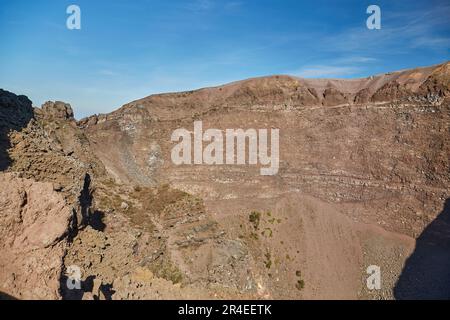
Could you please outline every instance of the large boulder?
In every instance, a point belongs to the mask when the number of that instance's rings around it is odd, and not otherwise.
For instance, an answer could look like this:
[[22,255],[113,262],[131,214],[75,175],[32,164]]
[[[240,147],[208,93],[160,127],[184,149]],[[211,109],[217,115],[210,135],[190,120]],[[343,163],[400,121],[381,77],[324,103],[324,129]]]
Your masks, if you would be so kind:
[[60,299],[60,283],[64,254],[67,243],[66,239],[69,232],[73,216],[73,212],[61,195],[54,190],[54,186],[50,183],[42,183],[20,178],[8,173],[9,174],[0,174],[0,185],[9,187],[0,189],[0,231],[1,235],[0,242],[0,291],[13,297],[21,299]]
[[27,125],[27,124],[33,116],[33,110],[32,103],[26,96],[20,95],[16,95],[13,93],[0,89],[0,128],[3,132],[4,129],[13,129],[17,130]]
[[60,101],[52,102],[53,101],[48,101],[42,105],[41,109],[36,112],[42,113],[43,117],[49,119],[70,120],[74,119],[74,114],[71,105]]

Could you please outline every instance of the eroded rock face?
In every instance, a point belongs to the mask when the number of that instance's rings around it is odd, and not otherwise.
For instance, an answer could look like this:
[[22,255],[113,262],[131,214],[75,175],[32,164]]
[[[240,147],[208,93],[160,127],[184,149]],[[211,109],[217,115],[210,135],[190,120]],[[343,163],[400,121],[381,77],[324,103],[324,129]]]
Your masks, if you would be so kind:
[[336,89],[336,88],[326,88],[323,94],[323,104],[326,106],[331,106],[344,104],[348,102],[346,97],[345,94]]
[[4,134],[5,144],[1,144],[1,152],[9,159],[2,170],[0,182],[1,190],[1,211],[0,227],[2,234],[0,256],[1,266],[0,270],[3,286],[0,291],[13,297],[27,299],[57,299],[62,297],[60,284],[64,270],[64,259],[67,247],[72,237],[89,223],[93,202],[91,194],[93,188],[90,179],[94,171],[101,172],[103,167],[90,154],[87,141],[80,132],[75,123],[70,106],[63,103],[48,103],[41,109],[33,109],[29,100],[23,97],[8,93],[7,98],[0,101],[0,120]]
[[0,170],[4,170],[12,163],[6,149],[10,148],[9,133],[13,130],[20,130],[25,127],[34,116],[32,105],[30,100],[24,96],[17,96],[14,94],[0,89]]
[[[0,291],[16,298],[73,299],[178,299],[183,298],[278,299],[298,299],[393,298],[397,280],[402,278],[402,288],[414,291],[408,282],[416,273],[401,277],[404,264],[411,260],[426,270],[430,261],[422,261],[423,251],[414,257],[415,238],[419,242],[416,247],[428,251],[421,239],[437,235],[442,246],[449,239],[440,236],[448,215],[441,207],[450,194],[450,142],[449,63],[441,65],[352,80],[301,79],[285,75],[245,80],[214,88],[152,96],[133,102],[110,114],[94,116],[75,122],[70,104],[50,101],[32,112],[30,100],[4,91],[0,91],[0,123],[2,127],[4,166],[0,175]],[[278,176],[261,177],[257,166],[175,166],[171,160],[171,133],[178,128],[191,129],[195,120],[202,120],[204,129],[279,128],[281,161]],[[375,264],[390,272],[383,277],[384,289],[374,294],[365,287],[366,267]],[[65,286],[70,266],[79,267],[82,274],[81,289],[73,290]],[[439,257],[446,260],[448,249],[438,247]]]
[[49,101],[42,105],[41,109],[37,111],[45,118],[48,119],[73,120],[74,116],[73,111],[70,105],[70,104],[65,103],[60,101],[54,102]]
[[[434,219],[448,196],[449,174],[449,107],[447,90],[450,86],[447,63],[442,65],[398,72],[356,80],[310,80],[283,76],[252,79],[217,87],[191,92],[151,96],[131,103],[105,117],[101,123],[90,122],[84,129],[91,143],[96,146],[94,151],[108,170],[118,181],[148,185],[167,183],[210,200],[247,197],[272,197],[278,194],[297,190],[334,203],[352,203],[359,207],[353,213],[359,220],[380,225],[391,231],[400,232],[415,237]],[[280,173],[271,179],[261,178],[251,166],[174,166],[170,157],[173,144],[170,140],[172,132],[181,127],[191,131],[195,120],[203,120],[203,129],[214,128],[224,130],[228,128],[280,128]],[[149,166],[149,160],[155,158],[150,149],[153,144],[158,146],[157,162],[159,166]]]
[[386,83],[386,84],[376,91],[374,95],[370,98],[372,102],[379,102],[392,101],[404,99],[408,97],[413,95],[413,93],[407,89],[404,85],[400,84],[395,81]]
[[[293,232],[303,232],[297,219],[292,222],[294,230],[287,239],[280,240],[288,226],[258,230],[257,238],[247,227],[249,212],[276,212],[281,216],[297,205],[285,200],[305,195],[313,197],[312,204],[329,203],[333,205],[326,210],[336,217],[340,212],[353,221],[376,227],[367,238],[354,238],[355,247],[346,270],[360,270],[364,274],[364,264],[376,261],[393,271],[389,280],[390,289],[380,295],[385,298],[393,298],[392,290],[406,258],[411,252],[411,239],[417,238],[442,210],[442,205],[449,196],[449,110],[447,64],[397,72],[357,80],[313,80],[282,76],[252,79],[196,91],[151,96],[131,103],[97,121],[96,117],[81,121],[83,129],[108,171],[121,183],[151,186],[165,183],[204,199],[206,210],[224,230],[243,230],[234,233],[230,240],[242,237],[245,249],[256,263],[251,265],[247,286],[253,288],[259,297],[357,297],[357,283],[349,281],[342,284],[344,291],[334,290],[334,296],[325,291],[325,284],[317,280],[314,291],[295,289],[296,277],[284,278],[273,275],[284,272],[295,273],[294,264],[306,272],[322,264],[340,263],[338,257],[329,262],[325,256],[311,257],[309,261],[301,259],[319,241],[311,232],[312,241],[298,251],[275,245],[264,237],[271,234],[274,242],[295,243]],[[172,144],[170,140],[172,132],[180,127],[191,130],[196,120],[203,120],[203,129],[254,128],[279,128],[281,164],[278,176],[261,178],[255,166],[174,166],[170,158]],[[327,232],[331,234],[342,228],[357,230],[358,226],[337,219]],[[149,166],[152,145],[158,145],[158,167]],[[340,252],[345,242],[336,239],[323,245],[333,247],[332,252]],[[266,255],[283,262],[276,266],[267,262]],[[309,274],[304,282],[314,284],[315,275]],[[302,215],[304,203],[298,203],[296,214]],[[371,297],[370,293],[363,293],[364,286],[358,297]],[[265,271],[264,262],[271,267]],[[312,224],[307,228],[320,228]],[[348,238],[354,237],[349,230]]]
[[2,236],[0,240],[0,291],[21,299],[60,299],[59,289],[61,273],[63,269],[63,258],[67,244],[66,237],[68,235],[73,217],[73,212],[61,195],[55,192],[51,183],[42,183],[16,177],[12,174],[6,174],[0,173],[0,185],[5,187],[0,188],[0,232]]
[[20,129],[27,125],[27,124],[34,115],[31,101],[25,96],[21,95],[18,96],[10,92],[0,89],[0,127],[4,128],[8,126],[10,128]]

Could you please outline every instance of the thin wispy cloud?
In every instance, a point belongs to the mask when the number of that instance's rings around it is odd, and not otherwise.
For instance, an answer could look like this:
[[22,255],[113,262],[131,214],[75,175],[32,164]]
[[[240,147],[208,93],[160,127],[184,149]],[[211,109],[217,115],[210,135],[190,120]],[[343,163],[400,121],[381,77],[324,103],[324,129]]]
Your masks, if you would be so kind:
[[191,0],[182,5],[182,8],[188,12],[194,14],[207,14],[213,11],[217,13],[221,13],[225,12],[229,13],[231,12],[235,12],[242,8],[246,4],[242,1],[238,1],[204,0]]
[[[322,40],[310,50],[317,50],[323,54],[324,58],[317,58],[305,65],[300,65],[296,70],[287,73],[309,78],[350,77],[368,74],[374,65],[385,64],[391,60],[393,56],[408,56],[415,50],[439,54],[450,53],[450,37],[442,34],[450,31],[450,26],[448,18],[450,14],[450,5],[442,4],[425,10],[407,10],[399,12],[382,11],[383,20],[381,30],[370,30],[364,27],[352,27],[346,28],[337,33],[330,33],[321,35],[313,34],[311,40],[318,37]],[[339,58],[330,58],[331,55]]]
[[368,65],[378,62],[377,58],[362,56],[350,56],[348,57],[344,57],[333,59],[328,59],[326,64],[312,64],[303,66],[298,69],[292,71],[288,71],[287,74],[305,78],[336,78],[349,77],[361,74]]
[[362,70],[359,67],[343,66],[317,65],[313,66],[307,66],[299,70],[292,72],[292,75],[300,77],[309,78],[335,78],[354,75]]
[[324,37],[322,49],[334,52],[369,53],[378,53],[387,50],[391,53],[394,51],[400,52],[413,48],[421,47],[432,50],[445,48],[450,49],[450,43],[446,41],[446,38],[436,35],[436,30],[442,27],[449,27],[450,5],[440,5],[429,9],[426,11],[406,11],[391,13],[389,12],[383,13],[382,26],[381,30],[368,30],[367,28],[355,27],[345,30],[338,34],[331,34]]
[[339,4],[323,0],[299,1],[191,0],[159,1],[155,0],[77,1],[82,11],[82,30],[72,31],[66,29],[66,6],[59,1],[43,0],[32,2],[24,0],[2,2],[0,29],[5,50],[0,50],[0,87],[29,95],[37,106],[49,99],[65,100],[73,105],[78,118],[94,113],[110,111],[122,104],[149,94],[167,91],[181,91],[248,78],[276,74],[288,74],[311,78],[340,78],[362,77],[395,70],[440,63],[450,57],[450,5],[447,0],[416,0],[376,1],[382,12],[382,30],[367,30],[367,5],[358,1],[344,1]]
[[419,37],[410,45],[414,48],[423,47],[432,48],[439,49],[437,48],[445,49],[449,49],[450,47],[450,37]]
[[116,72],[111,70],[103,69],[105,70],[101,70],[97,73],[99,73],[99,75],[111,77],[111,76],[115,76],[120,75]]
[[189,1],[183,6],[189,11],[190,11],[194,13],[202,13],[210,10],[213,9],[215,4],[213,0],[195,0],[193,1]]
[[240,8],[244,5],[244,2],[240,1],[227,1],[224,7],[228,10],[236,10]]

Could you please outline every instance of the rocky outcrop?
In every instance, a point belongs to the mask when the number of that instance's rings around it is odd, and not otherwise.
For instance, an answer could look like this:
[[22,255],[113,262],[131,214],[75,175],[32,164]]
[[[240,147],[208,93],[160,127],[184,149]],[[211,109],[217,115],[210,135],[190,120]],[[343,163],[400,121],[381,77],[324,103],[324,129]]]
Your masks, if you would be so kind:
[[360,104],[369,102],[371,95],[370,89],[368,88],[364,88],[357,92],[357,93],[354,98],[354,103],[356,104]]
[[1,192],[1,211],[0,228],[3,235],[0,252],[2,287],[0,291],[17,298],[30,299],[55,299],[62,298],[60,284],[64,270],[64,257],[71,240],[79,230],[89,224],[93,206],[92,194],[93,188],[90,178],[94,172],[102,172],[102,164],[91,155],[88,142],[76,125],[70,105],[59,102],[48,102],[40,109],[33,109],[30,102],[27,98],[9,93],[2,92],[0,120],[5,141],[2,151],[7,155],[8,161],[1,174],[0,185],[4,187]]
[[448,98],[450,95],[450,62],[436,68],[427,80],[420,86],[419,91],[421,95],[428,96],[433,94],[439,97],[443,97]]
[[379,89],[372,95],[371,100],[373,102],[384,102],[401,100],[413,95],[414,94],[404,86],[394,81],[387,83]]
[[90,208],[93,204],[92,195],[94,187],[91,177],[95,176],[103,176],[104,167],[92,154],[89,143],[83,133],[77,126],[70,105],[62,102],[46,102],[42,107],[34,109],[34,117],[24,129],[12,132],[9,136],[9,145],[8,153],[12,163],[7,171],[19,173],[23,177],[53,184],[58,192],[61,192],[77,214],[76,223],[81,227],[89,223]]
[[14,94],[4,90],[0,89],[0,170],[5,170],[12,163],[7,151],[10,147],[9,135],[12,130],[20,130],[25,127],[34,116],[31,102],[26,96],[17,96]]
[[42,105],[41,109],[37,109],[36,112],[43,118],[47,120],[74,120],[74,116],[73,111],[70,105],[66,103],[58,101],[54,102],[48,101]]
[[343,104],[347,103],[348,101],[345,94],[334,88],[331,87],[326,89],[325,90],[323,94],[323,105],[327,106],[331,106]]
[[18,299],[57,299],[61,297],[59,293],[61,273],[63,269],[63,259],[68,242],[67,237],[70,232],[74,216],[72,209],[66,202],[61,194],[57,193],[51,183],[42,183],[16,177],[12,174],[0,173],[0,185],[9,187],[0,189],[0,232],[2,236],[0,240],[0,290]]
[[34,117],[32,105],[31,101],[25,96],[21,95],[18,96],[10,92],[0,89],[0,126],[2,129],[6,128],[18,130],[26,126],[30,120],[30,119]]

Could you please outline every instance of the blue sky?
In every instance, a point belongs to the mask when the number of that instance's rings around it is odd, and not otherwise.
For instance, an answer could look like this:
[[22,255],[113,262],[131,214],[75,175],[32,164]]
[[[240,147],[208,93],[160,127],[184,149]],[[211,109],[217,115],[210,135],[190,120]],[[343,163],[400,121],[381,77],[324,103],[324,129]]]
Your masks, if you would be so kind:
[[[187,90],[216,85],[251,77],[278,74],[288,74],[306,77],[354,78],[401,69],[440,63],[449,59],[450,47],[450,1],[394,0],[382,1],[318,0],[310,1],[288,0],[190,0],[155,1],[149,0],[0,0],[0,88],[29,96],[36,107],[48,100],[61,100],[71,103],[77,118],[97,113],[109,112],[128,102],[154,93]],[[367,30],[366,25],[366,9],[371,3],[381,6],[382,30]],[[81,30],[67,30],[66,25],[66,7],[76,3],[81,9]]]

